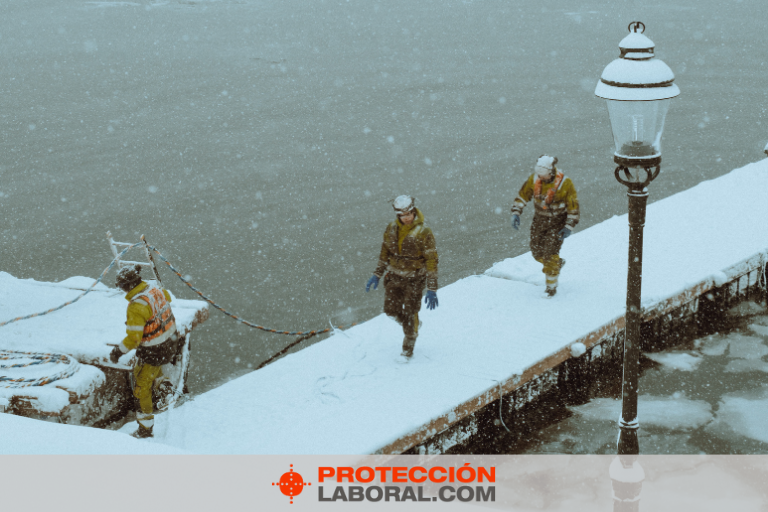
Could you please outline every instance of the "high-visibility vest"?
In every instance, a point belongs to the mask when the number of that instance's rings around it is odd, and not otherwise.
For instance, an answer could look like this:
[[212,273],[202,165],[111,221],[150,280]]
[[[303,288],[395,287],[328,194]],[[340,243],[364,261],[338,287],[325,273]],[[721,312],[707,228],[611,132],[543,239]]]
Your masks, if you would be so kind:
[[546,211],[551,205],[557,192],[560,188],[565,179],[564,173],[558,171],[556,175],[554,183],[545,196],[541,195],[542,185],[542,181],[541,177],[537,177],[534,186],[534,193],[535,205]]
[[134,297],[131,302],[147,305],[151,308],[153,316],[144,326],[141,344],[143,346],[156,346],[161,344],[173,336],[176,331],[175,319],[170,306],[164,295],[163,290],[154,283],[146,283],[149,284],[145,289]]

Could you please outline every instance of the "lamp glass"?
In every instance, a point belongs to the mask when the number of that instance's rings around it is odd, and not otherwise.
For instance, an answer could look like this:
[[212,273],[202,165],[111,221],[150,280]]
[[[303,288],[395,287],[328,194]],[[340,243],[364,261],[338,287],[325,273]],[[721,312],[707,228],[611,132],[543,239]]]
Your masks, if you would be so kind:
[[606,100],[615,144],[615,154],[626,159],[647,159],[661,156],[661,140],[665,118],[672,98],[659,100],[645,101],[628,101]]

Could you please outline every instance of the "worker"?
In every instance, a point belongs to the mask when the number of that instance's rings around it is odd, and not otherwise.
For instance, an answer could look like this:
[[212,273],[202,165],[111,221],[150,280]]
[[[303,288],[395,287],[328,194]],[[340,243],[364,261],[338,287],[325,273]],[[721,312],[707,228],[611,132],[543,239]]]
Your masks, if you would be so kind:
[[153,388],[157,388],[157,394],[161,403],[167,405],[173,393],[173,385],[163,373],[163,366],[171,364],[177,354],[180,342],[173,313],[170,306],[171,298],[169,292],[151,281],[147,283],[141,279],[139,265],[124,266],[117,274],[116,281],[117,287],[126,292],[125,298],[130,302],[127,308],[126,337],[111,351],[110,360],[116,364],[122,355],[136,348],[137,361],[133,369],[134,383],[133,395],[138,399],[139,407],[137,414],[138,429],[133,435],[138,438],[153,437],[154,413],[152,394]]
[[531,231],[530,245],[533,257],[543,265],[543,272],[546,277],[546,296],[551,297],[556,294],[559,273],[566,261],[558,256],[564,240],[570,235],[579,221],[579,205],[575,188],[570,178],[566,177],[556,166],[557,158],[542,154],[535,165],[534,172],[522,186],[512,208],[512,227],[518,231],[520,224],[520,217],[526,204],[533,199],[535,210]]
[[426,226],[422,212],[415,205],[415,199],[407,195],[401,195],[394,200],[393,205],[396,217],[387,227],[384,233],[378,264],[373,274],[366,284],[366,293],[372,288],[377,289],[380,279],[384,277],[385,296],[384,311],[387,315],[395,319],[403,328],[404,336],[401,355],[406,361],[412,357],[421,322],[418,315],[421,305],[421,297],[426,285],[427,290],[425,301],[429,310],[435,309],[438,305],[437,293],[438,285],[438,256],[435,245],[435,239],[431,229]]

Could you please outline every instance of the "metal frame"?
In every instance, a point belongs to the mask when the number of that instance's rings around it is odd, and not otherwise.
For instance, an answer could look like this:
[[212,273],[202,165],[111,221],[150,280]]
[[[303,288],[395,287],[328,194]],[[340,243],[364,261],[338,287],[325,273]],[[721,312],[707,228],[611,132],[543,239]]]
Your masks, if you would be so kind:
[[106,235],[113,255],[116,260],[118,271],[126,266],[133,265],[139,265],[141,268],[150,267],[159,285],[161,280],[153,258],[144,235],[141,236],[141,239],[144,244],[144,250],[148,261],[144,262],[136,261],[123,261],[119,259],[119,254],[127,247],[134,245],[133,243],[114,242],[110,231],[108,231]]

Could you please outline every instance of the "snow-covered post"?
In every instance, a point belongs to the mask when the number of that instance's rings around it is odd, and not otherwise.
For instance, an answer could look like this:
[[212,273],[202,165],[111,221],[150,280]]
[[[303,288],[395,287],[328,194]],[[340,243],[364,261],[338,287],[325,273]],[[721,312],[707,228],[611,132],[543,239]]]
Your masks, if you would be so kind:
[[[671,99],[679,95],[679,89],[674,83],[674,74],[664,62],[654,58],[654,43],[644,35],[645,25],[641,22],[631,22],[628,27],[630,32],[619,44],[620,56],[604,69],[595,91],[596,96],[606,99],[609,116],[615,144],[614,161],[617,165],[614,174],[618,181],[628,187],[629,209],[629,246],[622,393],[622,409],[618,447],[618,454],[639,454],[637,431],[639,424],[637,416],[639,347],[642,318],[641,298],[643,235],[648,194],[647,186],[659,175],[661,159],[661,139],[665,118]],[[645,176],[641,179],[641,170],[645,171]]]

